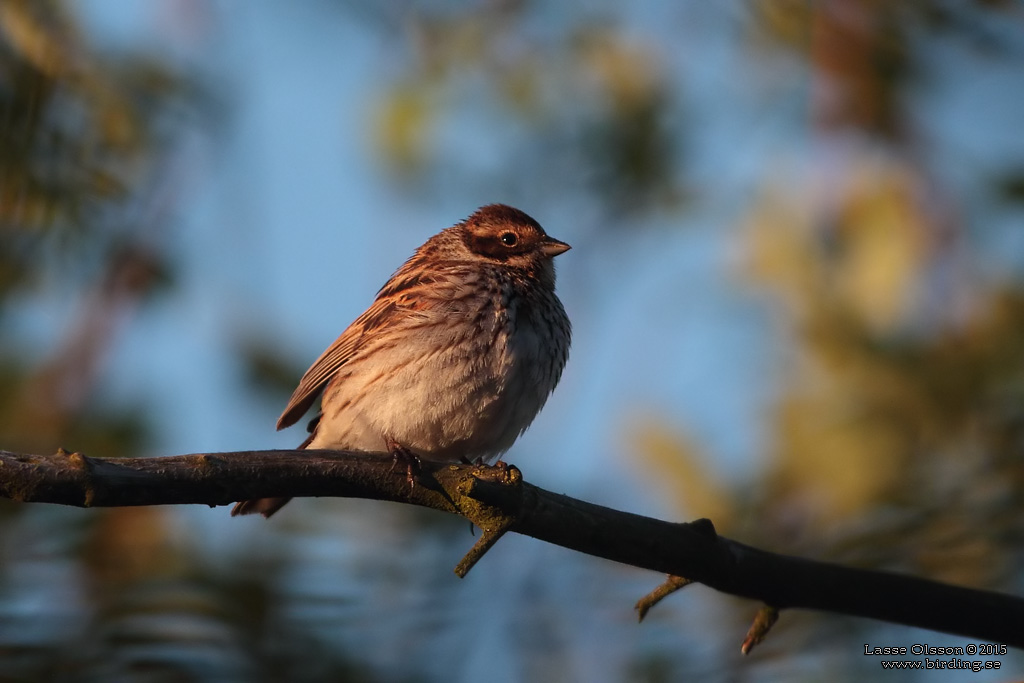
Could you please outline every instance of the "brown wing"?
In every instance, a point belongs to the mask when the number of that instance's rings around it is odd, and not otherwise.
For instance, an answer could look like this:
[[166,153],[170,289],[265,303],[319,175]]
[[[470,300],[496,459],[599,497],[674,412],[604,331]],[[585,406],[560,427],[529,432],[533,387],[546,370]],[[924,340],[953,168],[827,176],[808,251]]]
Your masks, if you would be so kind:
[[424,278],[421,260],[423,255],[421,247],[392,277],[380,290],[374,303],[361,315],[329,346],[304,374],[277,422],[276,429],[281,430],[296,423],[307,411],[334,374],[361,348],[363,342],[371,336],[381,327],[392,323],[396,315],[418,307],[416,290],[418,285],[427,284],[430,278]]
[[276,429],[281,430],[295,423],[305,414],[329,380],[354,354],[360,346],[360,342],[386,319],[395,307],[393,299],[379,298],[358,318],[324,351],[304,374],[277,422]]

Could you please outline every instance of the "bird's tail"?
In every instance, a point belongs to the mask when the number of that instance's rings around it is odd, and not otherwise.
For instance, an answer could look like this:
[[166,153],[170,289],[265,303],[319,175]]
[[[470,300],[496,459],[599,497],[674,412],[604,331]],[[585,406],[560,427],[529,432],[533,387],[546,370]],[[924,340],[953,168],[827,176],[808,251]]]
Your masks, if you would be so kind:
[[267,519],[292,499],[287,497],[280,498],[263,498],[246,500],[236,503],[231,512],[231,516],[246,515],[260,513]]
[[[232,509],[231,516],[247,515],[259,513],[268,518],[279,510],[290,501],[291,497],[277,497],[273,498],[264,498],[252,499],[238,502]],[[311,433],[299,447],[299,449],[305,449],[312,442],[319,419],[319,415],[310,422],[308,429]]]

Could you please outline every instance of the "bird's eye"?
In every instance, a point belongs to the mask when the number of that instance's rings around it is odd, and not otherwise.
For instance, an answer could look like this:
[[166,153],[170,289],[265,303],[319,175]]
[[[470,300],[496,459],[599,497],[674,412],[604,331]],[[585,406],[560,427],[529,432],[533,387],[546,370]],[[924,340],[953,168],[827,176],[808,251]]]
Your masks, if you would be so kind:
[[500,239],[503,244],[508,247],[511,247],[516,245],[518,241],[518,237],[515,233],[511,232],[505,232],[501,234]]

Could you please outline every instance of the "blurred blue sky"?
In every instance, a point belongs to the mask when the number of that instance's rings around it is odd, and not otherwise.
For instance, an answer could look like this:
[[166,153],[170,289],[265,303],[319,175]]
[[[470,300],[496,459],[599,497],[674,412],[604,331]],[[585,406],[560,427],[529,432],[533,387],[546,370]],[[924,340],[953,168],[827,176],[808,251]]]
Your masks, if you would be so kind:
[[[248,387],[241,361],[232,355],[238,335],[269,335],[303,369],[366,307],[385,280],[426,238],[490,202],[518,205],[574,249],[558,259],[558,290],[574,325],[574,344],[561,384],[532,427],[507,456],[533,484],[605,505],[662,517],[678,516],[679,507],[630,474],[630,431],[651,417],[682,428],[707,451],[712,470],[740,480],[765,456],[768,408],[789,357],[769,299],[739,276],[744,215],[765,182],[825,188],[848,150],[873,152],[864,140],[810,140],[806,64],[776,51],[753,57],[744,33],[744,1],[599,3],[589,10],[672,52],[655,55],[681,97],[693,136],[685,141],[687,185],[697,198],[688,210],[628,219],[604,216],[574,176],[542,195],[492,182],[488,169],[504,164],[521,131],[503,128],[484,109],[460,111],[438,133],[446,154],[469,155],[482,180],[471,188],[443,182],[429,192],[397,182],[381,162],[372,135],[376,107],[387,88],[404,75],[410,43],[390,29],[359,19],[360,3],[169,0],[76,0],[72,5],[96,46],[157,49],[200,73],[224,108],[220,119],[187,134],[178,153],[175,212],[165,239],[178,258],[178,287],[127,324],[106,369],[102,392],[117,404],[144,404],[159,420],[150,455],[290,447],[302,441],[303,430],[273,431],[281,407]],[[467,636],[453,625],[483,603],[497,616],[470,621],[478,646],[455,679],[523,680],[527,663],[494,672],[507,638],[560,637],[574,657],[577,680],[617,680],[629,652],[686,652],[713,673],[718,657],[733,657],[743,625],[713,638],[694,626],[721,597],[705,591],[686,595],[685,608],[664,609],[641,629],[634,628],[630,604],[660,578],[516,537],[505,539],[461,585],[466,600],[451,611],[419,609],[450,593],[358,597],[379,618],[346,635],[359,653],[387,671],[403,671],[380,641],[395,638],[429,650],[414,634],[428,630],[451,640]],[[367,528],[400,535],[401,512],[367,503],[316,508],[358,512],[353,515],[303,516],[303,508],[326,501],[297,501],[273,521],[229,519],[226,508],[182,510],[182,538],[211,550],[209,562],[226,562],[241,547],[255,555],[284,542],[298,554],[284,587],[315,620],[375,584],[357,572],[404,553],[392,571],[423,572],[410,581],[451,581],[449,545],[427,538],[367,544]],[[998,223],[1010,216],[972,203],[993,163],[1024,157],[1024,136],[1005,137],[1024,116],[1024,89],[1011,66],[988,66],[947,46],[935,48],[936,80],[922,85],[909,106],[928,139],[921,147],[960,207],[976,221]],[[973,235],[987,278],[1024,266],[1024,231],[993,230]],[[70,318],[77,301],[72,292],[58,308],[23,302],[14,333],[45,347]],[[535,14],[535,32],[553,30],[566,11],[553,4]],[[423,656],[428,675],[440,678],[451,661]],[[604,230],[609,220],[632,220],[630,229]],[[587,604],[589,609],[551,614],[567,603]],[[396,637],[394,612],[412,619]],[[556,563],[559,570],[537,578],[542,563]]]
[[[566,178],[566,191],[538,198],[494,183],[427,194],[398,184],[381,163],[372,135],[380,98],[402,71],[411,47],[403,35],[360,18],[359,4],[90,0],[75,4],[97,45],[157,48],[199,71],[224,103],[224,118],[213,130],[198,130],[181,154],[187,173],[177,209],[183,215],[171,239],[180,255],[182,286],[175,296],[129,327],[109,368],[112,395],[135,402],[148,382],[159,385],[161,430],[154,454],[292,446],[302,439],[301,430],[272,431],[280,406],[246,398],[241,365],[229,355],[235,335],[271,333],[300,366],[312,361],[369,303],[378,288],[426,237],[470,214],[478,205],[500,201],[518,205],[575,248],[558,260],[559,290],[574,323],[574,344],[562,383],[534,425],[508,455],[538,484],[655,515],[668,511],[623,482],[628,428],[644,415],[683,425],[712,455],[711,467],[736,476],[762,456],[762,412],[773,394],[778,368],[787,360],[764,300],[736,275],[742,257],[739,227],[764,179],[822,187],[844,156],[864,142],[808,139],[806,65],[777,52],[752,57],[743,29],[748,5],[738,0],[716,4],[600,3],[589,11],[673,51],[655,53],[698,133],[686,140],[686,169],[697,204],[684,214],[655,214],[624,230],[600,230],[604,218],[578,189],[578,178]],[[923,86],[909,107],[932,144],[921,145],[962,203],[980,191],[987,162],[1024,155],[1024,138],[1005,139],[1008,121],[1024,120],[1024,102],[1013,65],[982,63],[955,45],[935,48],[937,78]],[[482,169],[502,162],[516,136],[480,111],[466,110],[443,127],[441,145],[471,156]],[[1019,267],[1024,243],[1021,231],[988,231],[1019,243],[978,244],[988,272],[999,273],[998,261]],[[540,32],[566,19],[555,9],[537,13]],[[996,221],[1002,216],[981,213],[978,219]]]
[[[228,355],[234,334],[273,333],[299,364],[311,361],[368,305],[379,286],[423,240],[486,203],[504,200],[533,213],[550,232],[575,248],[559,260],[559,290],[574,322],[574,345],[563,382],[537,421],[508,456],[540,484],[644,512],[660,512],[655,501],[640,499],[621,481],[630,423],[646,414],[672,422],[681,415],[726,471],[757,454],[759,409],[770,393],[777,354],[770,342],[770,321],[730,276],[731,243],[741,196],[748,193],[767,145],[778,144],[782,115],[751,123],[749,106],[729,106],[730,98],[750,98],[742,83],[721,78],[731,70],[730,13],[688,8],[689,23],[674,17],[671,25],[689,27],[679,54],[665,56],[685,90],[715,89],[719,96],[692,100],[703,134],[688,150],[698,184],[712,191],[681,227],[672,216],[620,232],[594,229],[601,219],[574,194],[565,205],[531,206],[505,187],[491,187],[475,196],[457,190],[437,196],[405,195],[374,156],[372,115],[391,74],[397,76],[403,57],[395,36],[375,31],[342,10],[317,3],[142,3],[94,0],[76,5],[98,45],[160,47],[205,74],[226,104],[225,123],[181,151],[190,173],[182,190],[180,233],[171,236],[181,259],[181,290],[128,329],[109,368],[112,394],[133,402],[144,393],[140,383],[159,384],[160,439],[154,454],[294,446],[301,430],[272,431],[279,406],[245,399],[240,365]],[[502,148],[476,112],[466,112],[467,124],[456,143],[463,150]],[[660,30],[666,9],[651,2],[622,15],[642,31]],[[799,80],[782,90],[799,91]]]

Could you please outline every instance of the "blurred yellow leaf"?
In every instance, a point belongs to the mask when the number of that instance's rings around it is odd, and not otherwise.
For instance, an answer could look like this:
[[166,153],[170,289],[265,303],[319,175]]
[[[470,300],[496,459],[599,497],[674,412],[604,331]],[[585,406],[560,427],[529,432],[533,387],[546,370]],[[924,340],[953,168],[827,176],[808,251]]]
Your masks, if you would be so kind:
[[904,169],[893,166],[880,168],[872,165],[857,168],[839,212],[838,238],[841,243],[842,254],[837,265],[838,293],[876,333],[890,331],[906,319],[919,295],[917,288],[925,263],[925,234],[927,230],[915,206],[912,180]]
[[428,128],[431,117],[431,107],[428,94],[421,88],[410,84],[403,84],[392,89],[378,105],[374,119],[374,135],[377,146],[384,158],[397,169],[414,169],[420,165],[424,159]]
[[782,398],[779,404],[775,467],[772,476],[774,494],[783,498],[798,498],[814,523],[826,526],[840,520],[856,518],[872,507],[903,472],[908,444],[905,434],[899,429],[863,411],[856,401],[845,398],[841,383],[830,386],[831,393],[799,395],[790,394]]
[[664,497],[673,503],[683,517],[703,517],[711,519],[719,529],[728,529],[734,524],[736,512],[733,493],[715,478],[707,466],[706,456],[702,453],[693,440],[685,435],[668,431],[661,423],[645,418],[629,428],[630,444],[628,451],[636,453],[644,467],[643,473],[649,475],[653,483],[663,490]]
[[588,30],[578,37],[578,50],[584,73],[588,73],[594,78],[601,89],[607,93],[609,102],[620,109],[632,110],[646,107],[650,101],[661,90],[661,79],[656,68],[656,61],[643,46],[631,43],[612,33],[601,30]]
[[[47,29],[39,15],[33,12],[37,3],[20,0],[1,0],[0,5],[0,29],[25,60],[31,62],[37,69],[55,79],[72,66],[67,53],[71,46],[67,41],[67,26],[63,26],[60,35]],[[46,7],[46,14],[51,22],[59,21],[56,6],[48,2],[38,2]]]

